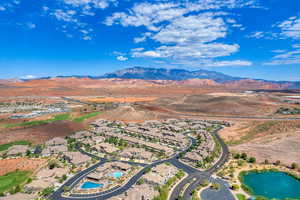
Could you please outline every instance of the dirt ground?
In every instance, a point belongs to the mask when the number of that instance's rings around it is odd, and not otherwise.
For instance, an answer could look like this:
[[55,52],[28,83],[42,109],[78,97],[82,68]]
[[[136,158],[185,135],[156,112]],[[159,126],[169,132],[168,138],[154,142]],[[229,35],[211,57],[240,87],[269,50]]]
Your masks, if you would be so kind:
[[155,120],[164,118],[167,116],[164,116],[157,112],[154,112],[146,110],[139,109],[139,107],[129,106],[122,106],[118,108],[113,110],[108,111],[102,114],[99,118],[102,118],[110,120],[118,120],[126,122],[142,122],[146,120]]
[[112,102],[123,103],[127,103],[142,102],[153,101],[157,99],[157,97],[105,97],[101,98],[90,98],[86,99],[87,101],[99,103]]
[[12,172],[16,170],[33,171],[42,166],[48,161],[44,159],[37,159],[19,158],[11,158],[9,159],[4,159],[0,160],[0,176],[4,175],[7,173]]
[[267,158],[271,163],[280,160],[284,164],[289,165],[294,162],[298,163],[300,164],[300,121],[241,121],[239,122],[235,122],[234,126],[226,128],[220,132],[221,137],[230,145],[230,150],[240,152],[245,152],[251,156],[255,156],[258,162],[262,162]]
[[48,140],[53,138],[56,137],[64,137],[69,135],[74,132],[81,130],[82,130],[86,127],[82,124],[68,121],[58,121],[53,123],[42,125],[36,126],[29,128],[23,128],[15,130],[4,131],[0,132],[0,138],[1,136],[0,144],[3,144],[19,140],[26,140],[31,142],[34,144],[41,144]]

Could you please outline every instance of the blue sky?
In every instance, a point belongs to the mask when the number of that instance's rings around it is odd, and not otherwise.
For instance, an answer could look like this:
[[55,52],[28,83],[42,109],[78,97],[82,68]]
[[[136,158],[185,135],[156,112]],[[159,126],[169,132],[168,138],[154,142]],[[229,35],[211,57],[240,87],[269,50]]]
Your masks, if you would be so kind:
[[274,80],[289,80],[300,81],[300,1],[296,0],[162,0],[144,1],[140,0],[0,0],[0,78],[18,78],[66,75],[99,75],[132,66],[176,68],[183,68],[192,70],[203,69],[213,70],[236,76]]

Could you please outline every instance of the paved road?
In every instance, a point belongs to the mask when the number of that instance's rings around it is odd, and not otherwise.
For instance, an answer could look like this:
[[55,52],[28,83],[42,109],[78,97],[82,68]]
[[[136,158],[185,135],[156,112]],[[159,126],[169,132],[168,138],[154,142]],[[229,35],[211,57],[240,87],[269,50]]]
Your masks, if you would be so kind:
[[201,194],[201,199],[204,200],[235,200],[235,198],[231,192],[230,193],[230,189],[228,183],[221,179],[214,179],[210,181],[216,183],[217,183],[220,185],[220,189],[219,190],[215,190],[210,188],[205,189]]
[[192,196],[192,191],[196,189],[205,179],[210,180],[211,176],[214,172],[218,171],[219,168],[224,165],[227,160],[229,155],[229,151],[227,146],[223,140],[222,140],[218,134],[219,129],[214,132],[211,134],[215,137],[216,137],[221,146],[222,150],[221,156],[217,162],[209,169],[204,171],[201,171],[197,170],[190,173],[188,172],[189,176],[184,179],[175,187],[170,196],[170,200],[176,200],[180,198],[178,197],[182,195],[182,196],[184,200],[190,200]]
[[148,168],[152,168],[160,164],[164,163],[169,162],[188,173],[195,172],[199,171],[187,165],[182,163],[178,161],[179,154],[187,152],[190,147],[195,144],[196,140],[190,136],[191,141],[189,146],[185,149],[180,152],[175,154],[170,158],[156,161],[150,164],[144,164],[127,161],[120,161],[126,163],[139,165],[145,167],[132,177],[125,185],[121,186],[115,187],[109,190],[97,193],[91,194],[73,194],[68,197],[62,197],[64,187],[67,186],[72,188],[88,175],[91,172],[101,165],[108,161],[108,159],[102,158],[92,154],[84,151],[77,146],[76,148],[82,153],[96,159],[101,160],[98,163],[80,172],[73,177],[68,180],[57,190],[49,197],[49,199],[56,200],[76,200],[80,199],[95,200],[104,200],[123,193],[129,189],[144,175]]
[[218,139],[221,145],[222,149],[222,156],[218,161],[213,167],[206,171],[201,171],[183,163],[179,161],[179,157],[180,153],[184,153],[188,151],[190,147],[196,143],[196,139],[190,137],[191,142],[189,146],[185,149],[178,153],[174,154],[171,158],[167,159],[161,160],[156,161],[150,164],[143,164],[134,162],[126,161],[120,161],[135,165],[139,165],[143,167],[140,171],[131,178],[127,183],[122,186],[118,186],[106,191],[101,192],[92,194],[72,194],[68,197],[62,197],[64,187],[67,186],[72,188],[88,175],[91,172],[109,160],[92,154],[84,151],[77,146],[77,149],[82,153],[96,159],[100,160],[99,162],[92,166],[80,172],[71,178],[66,181],[61,187],[52,194],[49,198],[53,200],[76,200],[80,199],[95,200],[104,200],[123,193],[129,189],[144,175],[148,168],[152,168],[158,165],[163,163],[168,162],[172,164],[176,167],[184,171],[189,174],[185,179],[178,184],[171,195],[171,200],[176,199],[179,195],[183,188],[187,183],[191,183],[186,189],[184,193],[185,199],[190,199],[190,192],[194,189],[204,180],[210,178],[211,174],[217,170],[221,166],[226,162],[229,153],[228,149],[226,145],[217,134],[218,130],[212,134]]

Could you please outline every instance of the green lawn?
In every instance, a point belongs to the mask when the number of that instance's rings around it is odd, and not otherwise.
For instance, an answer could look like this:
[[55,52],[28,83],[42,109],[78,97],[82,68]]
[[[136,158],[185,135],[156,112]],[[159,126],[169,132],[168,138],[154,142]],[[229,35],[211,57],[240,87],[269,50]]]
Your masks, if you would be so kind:
[[73,119],[72,118],[70,113],[60,114],[53,117],[49,119],[45,120],[41,120],[29,121],[21,123],[6,124],[2,126],[5,128],[23,127],[27,127],[41,125],[51,123],[57,121],[67,120],[71,120],[78,123],[82,122],[87,119],[98,115],[102,113],[100,112],[93,112]]
[[19,186],[27,181],[31,173],[32,172],[26,171],[14,171],[16,172],[11,172],[5,175],[1,176],[0,177],[0,193],[1,193],[12,190],[13,189],[17,186]]
[[4,151],[10,148],[11,146],[16,145],[28,145],[32,144],[28,141],[16,141],[14,142],[13,142],[5,144],[0,145],[0,152],[3,151]]
[[100,112],[94,112],[87,114],[76,118],[74,119],[73,120],[73,121],[78,123],[82,122],[87,119],[93,117],[94,117],[102,113]]
[[236,195],[238,199],[239,200],[246,200],[246,196],[243,194],[238,194]]
[[49,119],[45,120],[40,120],[30,121],[21,123],[7,124],[3,126],[6,128],[23,127],[33,126],[45,124],[57,121],[66,120],[70,119],[70,116],[72,116],[68,113],[64,114],[60,114],[53,117]]

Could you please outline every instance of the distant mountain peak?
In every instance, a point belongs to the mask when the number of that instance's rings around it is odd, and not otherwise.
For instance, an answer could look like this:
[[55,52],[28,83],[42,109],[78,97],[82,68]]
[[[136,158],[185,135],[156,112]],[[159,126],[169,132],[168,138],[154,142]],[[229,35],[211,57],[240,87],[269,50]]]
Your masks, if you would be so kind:
[[103,78],[113,78],[132,79],[155,80],[173,80],[180,81],[190,79],[209,79],[213,80],[217,82],[225,82],[237,80],[241,80],[241,78],[229,76],[219,72],[204,70],[202,69],[194,71],[191,71],[183,69],[177,69],[155,68],[147,68],[137,66],[129,68],[128,68],[117,71],[112,73],[108,73],[100,77]]

